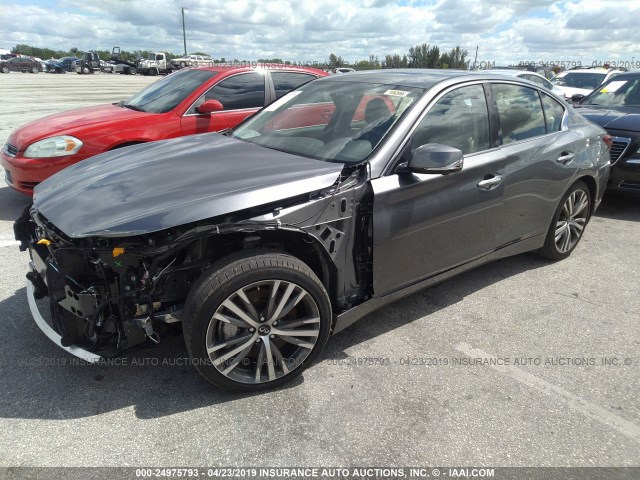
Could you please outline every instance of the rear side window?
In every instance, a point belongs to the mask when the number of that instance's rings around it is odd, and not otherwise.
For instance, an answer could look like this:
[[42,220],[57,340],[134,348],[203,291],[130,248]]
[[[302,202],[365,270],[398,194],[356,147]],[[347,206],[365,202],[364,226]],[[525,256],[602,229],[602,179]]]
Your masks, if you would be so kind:
[[493,95],[497,105],[500,120],[502,135],[502,144],[507,145],[511,143],[543,135],[546,133],[546,125],[541,103],[537,90],[522,86],[507,84],[492,84]]
[[292,72],[272,72],[271,77],[273,82],[276,95],[276,98],[279,98],[285,94],[303,84],[316,78],[314,75]]
[[429,111],[420,123],[412,136],[411,145],[412,151],[422,145],[430,143],[437,143],[447,145],[461,150],[463,154],[467,154],[489,149],[490,145],[488,110],[483,87],[479,85],[462,87],[445,94]]
[[264,106],[265,98],[264,87],[264,76],[258,73],[246,73],[236,75],[222,81],[209,90],[205,95],[205,99],[216,99],[220,101],[224,107],[224,110],[230,110],[256,108],[260,108]]
[[561,130],[562,120],[564,113],[564,109],[560,103],[548,95],[542,93],[541,96],[544,110],[547,133],[550,133]]

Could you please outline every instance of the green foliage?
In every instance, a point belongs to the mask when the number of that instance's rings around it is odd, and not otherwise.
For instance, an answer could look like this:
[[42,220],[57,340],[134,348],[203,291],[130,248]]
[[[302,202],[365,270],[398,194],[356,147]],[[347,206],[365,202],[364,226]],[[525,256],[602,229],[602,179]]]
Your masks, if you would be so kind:
[[331,53],[329,57],[329,61],[328,66],[334,67],[340,67],[344,66],[345,62],[343,58],[340,56],[336,56],[335,54]]

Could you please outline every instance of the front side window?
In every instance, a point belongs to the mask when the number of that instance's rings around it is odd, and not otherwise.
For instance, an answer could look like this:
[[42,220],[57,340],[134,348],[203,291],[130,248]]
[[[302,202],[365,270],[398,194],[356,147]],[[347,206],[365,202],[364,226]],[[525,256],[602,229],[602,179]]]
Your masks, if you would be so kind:
[[437,101],[422,120],[412,136],[411,143],[412,151],[420,146],[430,143],[444,144],[461,150],[464,155],[490,149],[489,121],[487,103],[482,85],[472,85],[452,90]]
[[220,101],[223,106],[225,111],[232,110],[255,108],[260,108],[264,106],[265,100],[265,89],[264,76],[256,72],[250,72],[236,75],[223,80],[214,86],[201,96],[188,113],[197,113],[194,109],[206,100],[214,99]]
[[546,126],[540,99],[536,90],[531,88],[508,84],[492,84],[491,88],[497,105],[500,120],[502,135],[502,144],[504,145],[546,134]]

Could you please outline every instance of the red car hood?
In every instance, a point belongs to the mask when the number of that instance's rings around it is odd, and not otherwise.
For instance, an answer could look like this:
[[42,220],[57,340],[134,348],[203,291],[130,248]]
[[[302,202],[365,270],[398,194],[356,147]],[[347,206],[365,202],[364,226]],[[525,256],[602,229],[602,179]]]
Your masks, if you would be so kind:
[[82,131],[88,127],[98,124],[109,125],[136,118],[147,117],[154,114],[136,111],[110,104],[72,110],[48,116],[26,124],[14,131],[7,142],[22,150],[35,141],[55,135],[64,134],[77,135],[81,138]]

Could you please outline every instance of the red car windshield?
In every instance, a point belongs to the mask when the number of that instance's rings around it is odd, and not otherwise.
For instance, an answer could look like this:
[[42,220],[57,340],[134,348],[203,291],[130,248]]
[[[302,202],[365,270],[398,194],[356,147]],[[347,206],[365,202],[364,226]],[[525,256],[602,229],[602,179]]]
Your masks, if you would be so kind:
[[150,85],[125,101],[122,105],[123,107],[150,113],[167,113],[175,108],[200,86],[219,73],[206,70],[185,69],[170,75],[161,80]]

